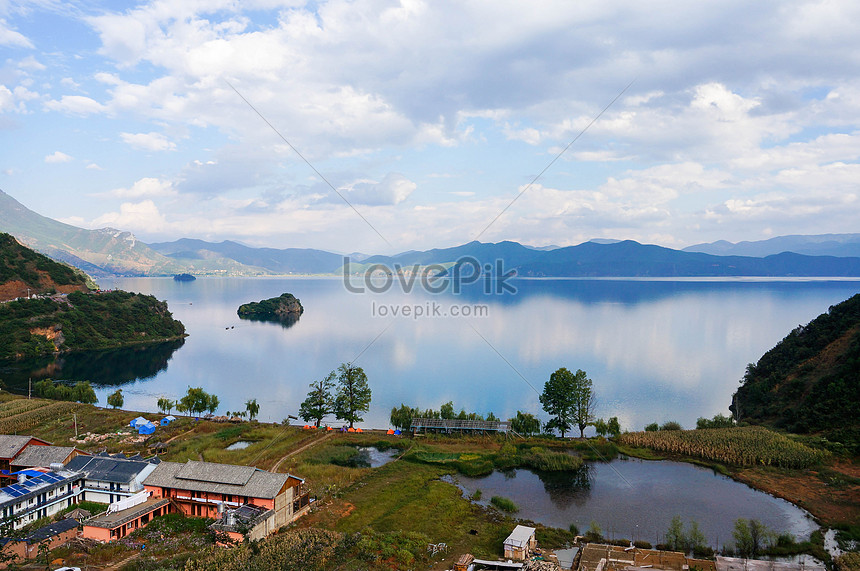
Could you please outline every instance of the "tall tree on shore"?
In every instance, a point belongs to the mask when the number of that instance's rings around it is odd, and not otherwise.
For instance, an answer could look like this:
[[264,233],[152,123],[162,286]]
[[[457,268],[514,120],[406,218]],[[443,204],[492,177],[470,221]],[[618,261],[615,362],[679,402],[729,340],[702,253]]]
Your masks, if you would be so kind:
[[117,389],[114,393],[110,394],[107,398],[107,404],[111,406],[115,409],[122,407],[124,403],[124,398],[122,394],[122,389]]
[[371,390],[368,384],[366,375],[361,367],[354,366],[350,363],[342,363],[338,369],[338,385],[334,403],[334,410],[336,418],[348,421],[351,429],[355,423],[363,420],[360,414],[369,410],[371,399]]
[[334,398],[331,393],[334,388],[336,374],[333,370],[324,378],[309,385],[310,389],[306,399],[300,404],[299,416],[306,422],[314,421],[316,427],[319,427],[324,417],[334,412]]
[[592,382],[582,370],[577,370],[575,374],[563,367],[551,374],[550,378],[545,384],[543,393],[539,397],[544,409],[551,417],[546,427],[550,429],[558,429],[563,437],[575,424],[580,430],[581,438],[584,438],[584,430],[594,419],[595,396],[592,387]]
[[258,414],[260,407],[256,399],[250,399],[245,403],[246,407],[249,417],[249,419],[253,421]]

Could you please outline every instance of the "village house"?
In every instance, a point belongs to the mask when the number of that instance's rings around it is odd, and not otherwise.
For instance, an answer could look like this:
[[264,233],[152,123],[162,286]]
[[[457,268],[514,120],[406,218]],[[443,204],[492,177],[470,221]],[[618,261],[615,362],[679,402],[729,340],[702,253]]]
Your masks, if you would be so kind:
[[61,546],[78,535],[78,522],[72,519],[64,519],[35,530],[24,537],[19,539],[13,538],[0,538],[0,549],[8,556],[15,556],[20,560],[28,560],[35,559],[39,554],[39,547],[44,544],[49,550]]
[[169,499],[186,515],[213,518],[224,521],[216,522],[218,529],[233,539],[242,539],[244,530],[252,538],[262,537],[293,521],[305,513],[309,508],[308,494],[304,486],[304,480],[289,474],[272,473],[252,467],[193,461],[183,463],[161,462],[144,481],[144,487],[154,499],[162,498]]
[[77,456],[90,456],[85,452],[73,447],[36,445],[38,446],[27,446],[11,463],[11,472],[32,468],[48,468],[54,465],[65,465]]
[[83,474],[63,469],[44,472],[29,470],[19,473],[17,483],[0,488],[0,528],[16,530],[41,518],[52,516],[63,509],[77,503],[84,477]]
[[[0,472],[9,479],[9,474],[12,462],[29,446],[49,446],[51,443],[32,436],[4,435],[0,435]],[[16,479],[11,476],[11,480]]]
[[147,525],[154,518],[171,513],[175,510],[169,499],[163,498],[152,498],[150,492],[141,491],[134,495],[117,501],[111,504],[105,513],[84,521],[82,535],[86,538],[103,542],[107,542],[123,538],[132,532]]
[[85,474],[80,500],[108,504],[130,497],[144,490],[143,482],[155,469],[158,463],[139,460],[134,460],[109,456],[77,456],[66,465],[66,469]]
[[536,532],[535,528],[519,525],[517,525],[509,536],[504,540],[504,558],[523,561],[529,557],[536,547]]

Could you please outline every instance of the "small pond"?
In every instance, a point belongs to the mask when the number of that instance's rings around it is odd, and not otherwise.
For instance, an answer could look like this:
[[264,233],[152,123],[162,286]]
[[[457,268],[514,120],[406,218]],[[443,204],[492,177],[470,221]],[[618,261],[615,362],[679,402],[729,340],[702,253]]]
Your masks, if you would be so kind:
[[238,441],[225,448],[225,450],[241,450],[246,448],[255,442],[248,441]]
[[372,468],[376,468],[384,465],[396,458],[401,451],[397,448],[391,448],[384,451],[380,451],[375,447],[357,447],[358,454],[355,458],[354,462],[358,465]]
[[504,496],[519,506],[518,517],[566,530],[572,522],[584,533],[593,521],[599,525],[604,536],[610,539],[622,538],[661,543],[674,515],[680,515],[687,526],[692,519],[696,521],[712,547],[718,548],[732,541],[732,532],[736,518],[757,519],[779,533],[787,532],[803,540],[818,527],[808,513],[786,501],[756,490],[705,468],[685,463],[666,461],[646,461],[622,458],[605,463],[587,463],[577,472],[534,472],[522,469],[494,473],[481,479],[459,475],[449,478],[468,496],[481,489],[481,505],[488,505],[492,496]]

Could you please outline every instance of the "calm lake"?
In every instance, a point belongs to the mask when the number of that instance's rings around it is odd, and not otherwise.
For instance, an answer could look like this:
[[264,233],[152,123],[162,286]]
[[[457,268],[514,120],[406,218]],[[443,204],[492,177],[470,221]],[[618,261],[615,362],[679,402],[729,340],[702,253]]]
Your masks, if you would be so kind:
[[633,459],[619,459],[609,462],[586,463],[575,473],[534,472],[522,469],[495,473],[482,478],[471,478],[458,475],[450,479],[469,497],[480,488],[482,497],[478,503],[488,505],[492,496],[501,496],[512,500],[519,508],[516,516],[566,530],[572,522],[584,534],[593,521],[599,524],[605,538],[643,540],[654,544],[661,543],[673,517],[679,515],[687,526],[695,519],[711,547],[734,543],[731,534],[736,518],[757,519],[773,530],[806,539],[818,526],[804,511],[784,500],[759,492],[708,469],[684,463],[666,461],[652,462]]
[[[115,387],[123,387],[126,409],[155,412],[157,397],[180,398],[189,386],[199,386],[221,398],[220,412],[243,410],[246,399],[258,399],[261,420],[278,421],[297,412],[310,384],[344,362],[353,361],[366,371],[374,397],[362,427],[386,428],[390,409],[403,403],[433,409],[452,399],[456,408],[507,418],[522,410],[544,417],[537,397],[549,375],[559,367],[585,370],[594,382],[600,417],[618,416],[624,429],[639,430],[648,422],[674,420],[692,428],[697,417],[725,413],[746,366],[795,328],[860,291],[860,281],[761,280],[699,281],[645,280],[517,279],[515,294],[489,295],[477,284],[460,294],[403,293],[397,286],[384,294],[350,293],[339,278],[203,278],[189,283],[166,278],[103,279],[101,286],[151,294],[168,302],[172,313],[186,325],[189,336],[182,342],[131,350],[70,354],[54,359],[0,365],[0,378],[20,392],[29,377],[93,381],[102,406]],[[236,311],[240,304],[280,295],[287,291],[299,297],[306,310],[292,326],[239,320]],[[391,307],[401,303],[430,312],[434,303],[445,314],[482,304],[487,315],[467,317],[391,317]]]

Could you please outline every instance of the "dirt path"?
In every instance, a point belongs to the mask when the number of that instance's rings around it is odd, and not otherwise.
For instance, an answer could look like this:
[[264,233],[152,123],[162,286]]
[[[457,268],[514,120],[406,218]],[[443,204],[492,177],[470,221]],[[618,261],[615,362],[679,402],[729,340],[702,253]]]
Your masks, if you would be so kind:
[[194,432],[196,428],[196,425],[195,428],[193,428],[185,432],[177,434],[166,441],[165,440],[165,444],[167,444],[178,438]]
[[125,564],[140,556],[142,552],[138,551],[128,557],[117,562],[113,562],[101,568],[104,571],[114,570],[118,570],[122,568]]
[[320,438],[318,438],[305,445],[286,454],[275,463],[269,471],[275,473],[276,473],[281,464],[290,457],[302,452],[324,441],[332,436],[335,431],[328,431]]

